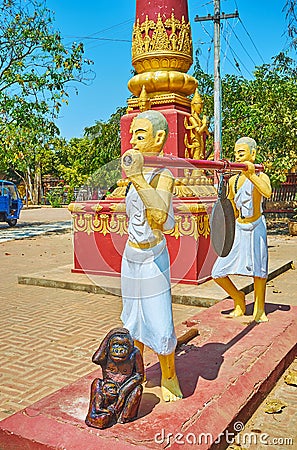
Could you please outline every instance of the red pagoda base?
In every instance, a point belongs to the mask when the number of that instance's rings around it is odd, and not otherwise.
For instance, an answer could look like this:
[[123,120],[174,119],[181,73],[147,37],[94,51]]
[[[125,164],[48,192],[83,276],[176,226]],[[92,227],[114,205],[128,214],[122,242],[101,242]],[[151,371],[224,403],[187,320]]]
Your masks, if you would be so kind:
[[[125,208],[124,200],[116,199],[98,201],[90,201],[74,204],[72,211],[74,230],[74,272],[108,276],[120,276],[122,256],[127,239],[127,233],[128,223]],[[211,270],[216,257],[210,243],[209,215],[214,199],[207,198],[203,199],[174,199],[174,205],[176,224],[174,230],[166,234],[167,243],[171,262],[171,277],[173,283],[201,283],[210,278]]]

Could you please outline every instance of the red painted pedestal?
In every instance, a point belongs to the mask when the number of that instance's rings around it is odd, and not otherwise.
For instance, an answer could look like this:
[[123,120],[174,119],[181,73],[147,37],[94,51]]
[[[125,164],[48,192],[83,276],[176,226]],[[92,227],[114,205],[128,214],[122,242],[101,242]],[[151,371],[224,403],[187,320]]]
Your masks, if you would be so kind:
[[[127,238],[127,218],[124,210],[125,206],[124,200],[114,199],[115,200],[91,201],[78,204],[80,211],[72,212],[74,224],[74,272],[113,276],[120,276],[121,260]],[[166,235],[171,263],[171,277],[173,282],[194,283],[201,283],[210,277],[211,269],[216,258],[210,243],[209,215],[214,199],[207,198],[202,201],[197,199],[174,200],[175,217],[176,221],[175,229]]]

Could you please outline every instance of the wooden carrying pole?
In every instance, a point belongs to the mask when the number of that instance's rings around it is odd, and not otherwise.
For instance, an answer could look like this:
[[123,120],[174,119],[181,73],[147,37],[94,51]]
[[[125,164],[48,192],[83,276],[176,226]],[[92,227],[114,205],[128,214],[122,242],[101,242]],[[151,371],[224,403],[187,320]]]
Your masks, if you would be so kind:
[[[226,160],[213,161],[211,160],[197,160],[167,156],[162,157],[158,156],[144,156],[144,165],[151,167],[181,168],[194,169],[194,168],[216,170],[222,171],[229,170],[241,171],[247,169],[247,165],[243,163],[230,162]],[[264,168],[262,164],[255,164],[255,171],[264,171]]]

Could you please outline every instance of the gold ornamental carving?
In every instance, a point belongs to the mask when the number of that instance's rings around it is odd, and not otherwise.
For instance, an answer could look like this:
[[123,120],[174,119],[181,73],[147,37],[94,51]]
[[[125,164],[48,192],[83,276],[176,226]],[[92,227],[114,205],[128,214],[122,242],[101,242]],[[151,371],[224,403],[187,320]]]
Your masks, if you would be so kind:
[[74,232],[84,232],[89,235],[94,232],[97,232],[101,234],[105,235],[113,233],[118,234],[121,236],[127,234],[128,230],[127,216],[124,214],[111,214],[111,215],[103,213],[101,214],[81,214],[72,214]]
[[[185,130],[189,130],[189,137],[187,131],[184,137],[184,141],[186,149],[185,152],[185,157],[198,160],[205,158],[206,146],[206,139],[210,134],[208,128],[207,117],[204,115],[201,117],[203,106],[203,101],[197,88],[191,102],[191,114],[189,117],[185,117],[184,122]],[[200,171],[196,171],[197,175]]]
[[185,72],[189,70],[193,61],[192,54],[192,43],[190,22],[186,23],[184,16],[181,21],[175,18],[174,13],[172,13],[171,17],[163,22],[159,13],[156,23],[147,16],[144,22],[140,23],[138,19],[134,26],[132,38],[132,63],[138,73],[142,73],[147,71],[164,70],[175,70]]
[[[150,103],[150,107],[155,106],[161,106],[168,105],[172,104],[182,106],[187,108],[190,107],[191,100],[183,95],[180,94],[167,92],[162,94],[153,94],[149,97]],[[140,97],[138,98],[130,98],[127,100],[128,106],[127,113],[134,110],[139,109],[140,103]],[[138,92],[140,88],[136,82],[135,84],[135,88]],[[195,83],[195,87],[198,82]],[[133,80],[132,84],[135,82]],[[138,80],[138,76],[137,77]]]
[[101,211],[103,208],[98,202],[97,204],[91,207],[92,210],[97,213]]
[[112,203],[110,206],[110,210],[114,212],[118,212],[125,213],[126,211],[126,206],[125,202],[121,203]]
[[[122,236],[128,234],[128,220],[126,214],[113,212],[112,214],[99,213],[95,214],[83,213],[72,213],[74,232],[83,232],[89,235],[95,232],[105,235],[114,233]],[[203,205],[194,205],[188,208],[189,214],[179,214],[175,215],[175,225],[174,229],[164,233],[179,239],[182,236],[188,236],[192,237],[197,241],[201,237],[207,238],[210,233],[210,229],[209,216],[206,214],[191,214],[191,211],[196,212],[202,212]],[[180,211],[184,211],[182,207]],[[111,204],[111,211],[113,208]]]
[[194,213],[205,212],[206,212],[206,207],[204,204],[198,203],[193,203],[187,204],[189,203],[185,203],[178,206],[177,207],[178,210],[182,212]]
[[190,23],[185,21],[184,15],[179,21],[172,12],[172,16],[163,22],[161,15],[158,15],[157,21],[152,21],[147,15],[145,21],[140,23],[139,18],[134,25],[132,39],[132,63],[137,73],[128,83],[128,88],[136,97],[140,96],[143,88],[144,88],[154,106],[154,97],[162,95],[175,94],[186,97],[194,93],[197,86],[197,79],[186,73],[193,63],[191,30]]
[[168,70],[159,70],[157,71],[152,71],[138,74],[128,81],[128,87],[131,92],[138,97],[140,94],[143,86],[145,86],[146,92],[149,94],[153,94],[160,95],[160,93],[174,93],[186,96],[191,95],[195,90],[198,84],[197,80],[189,74],[174,70],[166,71]]
[[78,212],[82,212],[84,211],[85,205],[81,203],[70,203],[68,206],[68,210],[72,213]]
[[197,241],[202,235],[205,239],[209,236],[210,232],[210,226],[209,217],[206,213],[202,215],[175,215],[175,228],[165,233],[171,236],[173,236],[177,239],[182,236],[188,236],[192,237]]

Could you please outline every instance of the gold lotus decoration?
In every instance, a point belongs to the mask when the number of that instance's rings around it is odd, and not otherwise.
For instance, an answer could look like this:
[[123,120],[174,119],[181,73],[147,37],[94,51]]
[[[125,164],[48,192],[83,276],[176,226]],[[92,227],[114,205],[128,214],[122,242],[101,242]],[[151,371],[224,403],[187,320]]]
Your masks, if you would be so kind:
[[185,21],[184,17],[180,20],[175,18],[174,13],[163,22],[159,13],[156,23],[147,16],[145,21],[141,23],[138,18],[134,26],[132,40],[132,64],[138,73],[128,82],[128,87],[132,93],[138,97],[144,86],[148,94],[175,93],[184,96],[191,95],[195,90],[197,86],[197,81],[191,76],[186,73],[191,66],[193,61],[192,52],[192,43],[190,23]]

